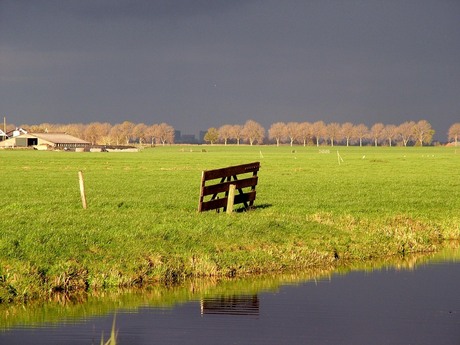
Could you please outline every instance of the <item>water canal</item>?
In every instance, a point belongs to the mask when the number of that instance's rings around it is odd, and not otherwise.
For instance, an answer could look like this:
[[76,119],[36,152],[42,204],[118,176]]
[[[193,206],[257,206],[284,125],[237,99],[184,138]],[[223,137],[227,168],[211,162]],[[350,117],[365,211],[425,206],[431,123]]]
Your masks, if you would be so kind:
[[38,306],[17,307],[2,310],[0,344],[100,344],[102,334],[108,337],[115,316],[119,345],[154,344],[368,344],[460,344],[460,253],[458,249],[453,252],[444,252],[429,258],[407,258],[403,261],[375,264],[371,267],[359,267],[346,272],[324,273],[319,272],[241,281],[213,282],[195,282],[183,287],[145,291],[141,294],[106,294],[87,298],[84,303],[65,301]]

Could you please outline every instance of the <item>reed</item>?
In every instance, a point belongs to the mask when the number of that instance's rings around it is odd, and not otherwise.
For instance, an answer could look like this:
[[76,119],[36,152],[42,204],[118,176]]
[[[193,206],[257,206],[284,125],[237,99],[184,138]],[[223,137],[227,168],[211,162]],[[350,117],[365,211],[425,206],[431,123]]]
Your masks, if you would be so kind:
[[116,316],[115,314],[113,321],[110,337],[105,342],[104,337],[102,333],[101,340],[101,345],[116,345],[117,343],[117,336],[118,332],[116,330],[116,325],[115,318],[116,320]]

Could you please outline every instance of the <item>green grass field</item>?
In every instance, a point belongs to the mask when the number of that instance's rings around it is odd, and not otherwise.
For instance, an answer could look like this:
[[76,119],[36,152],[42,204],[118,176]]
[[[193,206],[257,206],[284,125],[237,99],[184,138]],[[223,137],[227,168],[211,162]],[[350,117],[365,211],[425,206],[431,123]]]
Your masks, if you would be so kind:
[[[138,153],[89,153],[22,151],[0,151],[0,190],[2,194],[0,240],[0,302],[21,301],[46,297],[56,292],[73,292],[119,286],[130,286],[174,282],[186,277],[229,276],[317,267],[333,267],[386,256],[436,250],[447,240],[460,239],[460,149],[442,147],[412,148],[338,147],[317,147],[228,146],[172,146],[145,149]],[[197,213],[201,171],[245,163],[261,161],[255,209],[249,212],[236,212],[231,215],[213,212]],[[78,181],[78,170],[84,174],[88,208],[82,209]]]

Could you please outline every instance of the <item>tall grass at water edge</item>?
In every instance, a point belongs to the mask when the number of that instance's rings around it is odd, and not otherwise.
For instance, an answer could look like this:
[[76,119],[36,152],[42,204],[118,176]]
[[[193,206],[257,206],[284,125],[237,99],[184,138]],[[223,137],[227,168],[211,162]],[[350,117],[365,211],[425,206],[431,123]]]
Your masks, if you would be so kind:
[[102,333],[101,341],[100,345],[116,345],[117,343],[117,332],[115,327],[116,321],[115,323],[116,317],[114,316],[110,337],[105,342],[104,336]]
[[[12,151],[0,151],[0,188],[2,192],[0,242],[0,302],[20,301],[48,296],[53,293],[174,282],[189,276],[232,276],[300,268],[325,267],[385,256],[436,250],[445,240],[459,239],[460,179],[460,155],[455,148],[407,148],[341,147],[325,150],[309,147],[223,146],[191,147],[170,146],[146,149],[138,153],[91,153]],[[231,214],[197,213],[201,171],[254,161],[261,161],[255,209],[250,212]],[[82,210],[77,173],[83,171],[89,209]]]

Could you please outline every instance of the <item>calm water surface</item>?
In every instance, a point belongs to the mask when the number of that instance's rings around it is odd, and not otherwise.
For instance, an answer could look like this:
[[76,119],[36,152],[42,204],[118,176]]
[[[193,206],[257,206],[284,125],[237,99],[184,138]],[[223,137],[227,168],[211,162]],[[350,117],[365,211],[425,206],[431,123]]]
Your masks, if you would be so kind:
[[[372,271],[356,271],[346,274],[333,274],[326,279],[311,280],[293,285],[282,285],[271,291],[259,291],[255,293],[229,293],[182,302],[170,308],[154,307],[139,307],[131,311],[121,308],[116,311],[116,327],[118,331],[118,344],[323,344],[460,344],[460,262],[443,261],[418,266],[414,269],[385,268]],[[0,331],[0,344],[100,344],[102,333],[109,335],[115,313],[110,312],[102,317],[87,317],[76,321],[63,317],[63,323],[53,324],[42,324],[33,327],[22,325]]]

